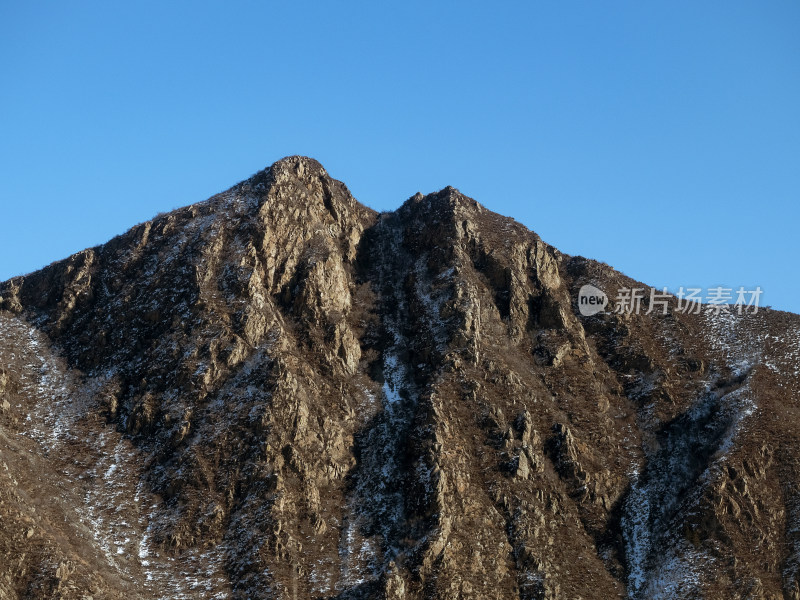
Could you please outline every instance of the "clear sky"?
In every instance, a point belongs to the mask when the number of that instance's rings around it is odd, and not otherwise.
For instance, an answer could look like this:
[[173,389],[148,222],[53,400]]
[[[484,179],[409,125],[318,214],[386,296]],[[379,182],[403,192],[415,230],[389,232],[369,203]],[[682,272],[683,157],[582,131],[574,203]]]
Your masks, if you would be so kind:
[[593,1],[583,2],[219,2],[0,2],[0,280],[30,271],[103,241],[158,213],[207,198],[288,154],[314,156],[365,205],[391,211],[417,191],[427,193],[451,184],[495,211],[515,217],[564,252],[600,259],[653,286],[762,286],[763,303],[800,313],[800,205],[800,4],[794,0],[736,1]]

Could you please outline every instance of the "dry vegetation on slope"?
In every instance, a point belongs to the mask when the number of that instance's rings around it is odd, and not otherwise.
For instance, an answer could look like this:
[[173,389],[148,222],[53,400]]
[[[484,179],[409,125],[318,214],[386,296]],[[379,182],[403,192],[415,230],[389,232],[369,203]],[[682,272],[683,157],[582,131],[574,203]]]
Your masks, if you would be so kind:
[[396,212],[379,214],[361,205],[314,160],[292,156],[210,200],[160,216],[109,242],[0,287],[0,598],[800,598],[800,455],[796,413],[800,396],[800,316],[766,310],[754,315],[578,315],[575,297],[584,282],[610,290],[635,283],[603,264],[561,254],[520,224],[490,212],[452,188],[411,198]]

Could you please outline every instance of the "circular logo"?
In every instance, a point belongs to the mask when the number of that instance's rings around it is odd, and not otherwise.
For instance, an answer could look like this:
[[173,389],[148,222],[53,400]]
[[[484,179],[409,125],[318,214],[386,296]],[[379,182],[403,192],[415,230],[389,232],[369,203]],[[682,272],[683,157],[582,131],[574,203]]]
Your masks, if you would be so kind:
[[608,303],[608,297],[602,290],[590,284],[586,284],[581,287],[578,293],[578,308],[581,315],[586,316],[591,316],[604,311]]

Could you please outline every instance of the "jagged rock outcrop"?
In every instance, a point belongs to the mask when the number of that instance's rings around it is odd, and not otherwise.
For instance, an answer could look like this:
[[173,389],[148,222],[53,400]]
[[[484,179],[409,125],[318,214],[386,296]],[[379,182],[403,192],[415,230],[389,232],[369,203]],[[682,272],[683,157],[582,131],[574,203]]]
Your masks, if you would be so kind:
[[156,217],[107,243],[0,286],[0,598],[760,598],[800,598],[800,458],[795,413],[799,398],[800,316],[763,309],[756,314],[707,311],[580,316],[576,291],[587,282],[607,291],[639,285],[603,264],[564,255],[515,221],[492,213],[452,188],[410,198],[395,212],[379,214],[365,207],[311,158],[289,157],[205,202]]

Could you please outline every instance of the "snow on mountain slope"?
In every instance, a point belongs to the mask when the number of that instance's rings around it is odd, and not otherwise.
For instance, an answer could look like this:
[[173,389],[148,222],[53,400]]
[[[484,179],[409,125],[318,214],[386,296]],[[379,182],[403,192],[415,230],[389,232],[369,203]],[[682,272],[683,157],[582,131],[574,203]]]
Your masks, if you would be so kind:
[[379,214],[361,205],[314,160],[292,156],[206,201],[155,218],[106,243],[0,286],[0,598],[683,598],[800,597],[800,456],[798,442],[800,316],[763,309],[756,314],[683,314],[671,298],[667,315],[609,310],[586,318],[577,310],[577,291],[587,282],[607,292],[640,285],[602,263],[564,255],[518,223],[488,211],[453,188],[408,199],[396,212]]

